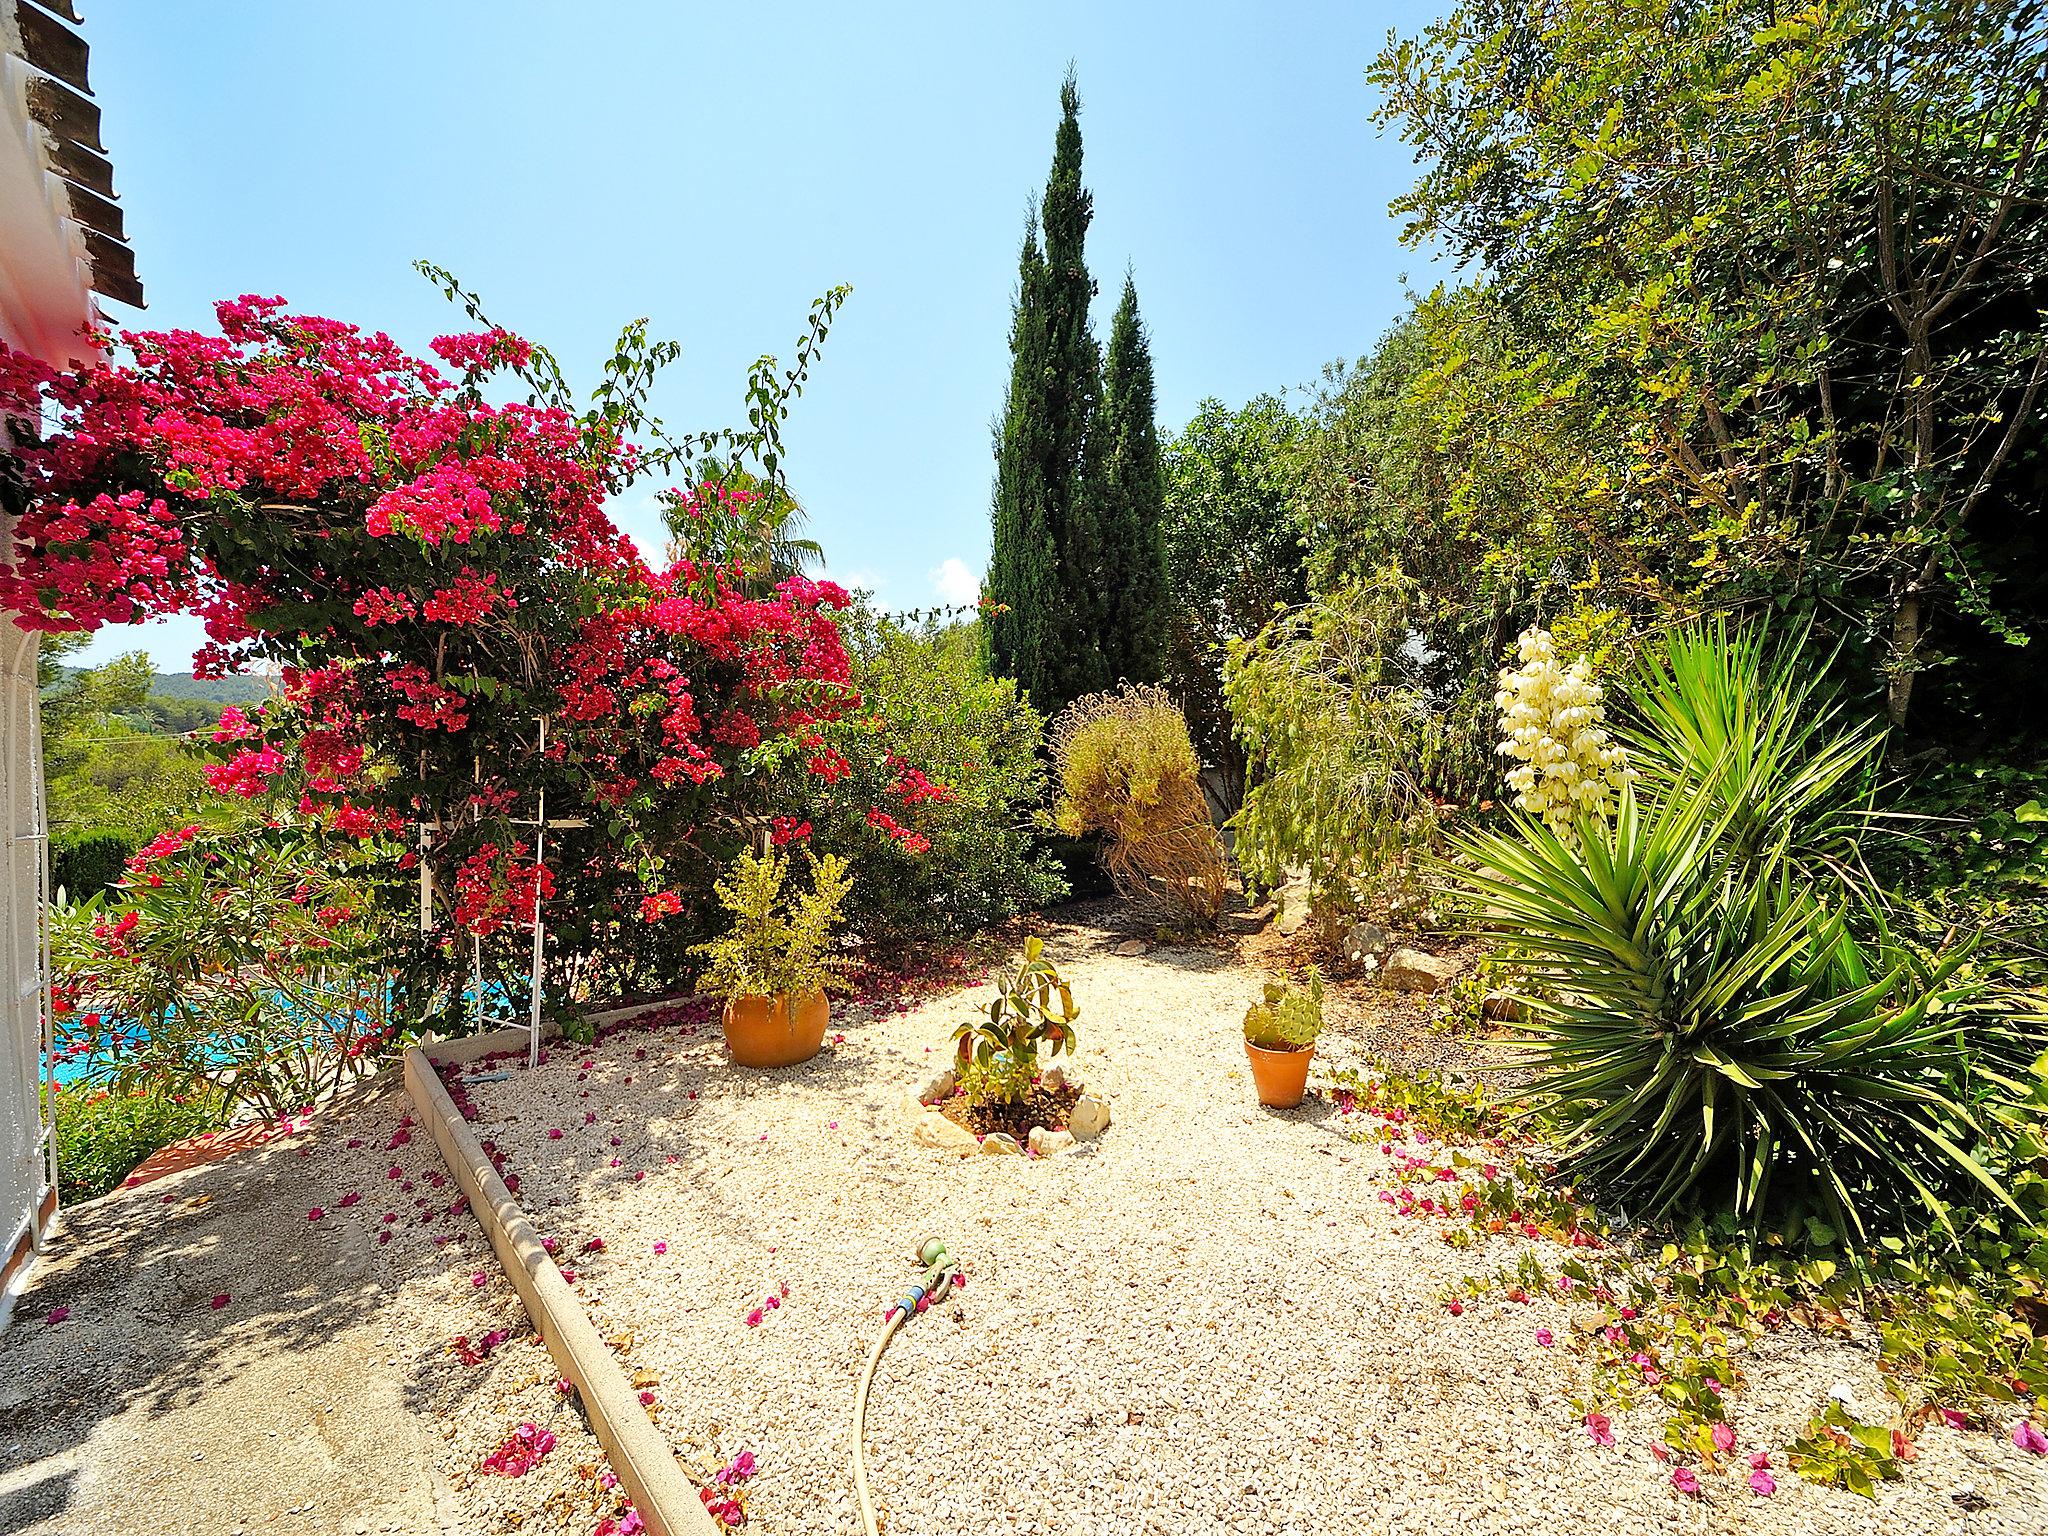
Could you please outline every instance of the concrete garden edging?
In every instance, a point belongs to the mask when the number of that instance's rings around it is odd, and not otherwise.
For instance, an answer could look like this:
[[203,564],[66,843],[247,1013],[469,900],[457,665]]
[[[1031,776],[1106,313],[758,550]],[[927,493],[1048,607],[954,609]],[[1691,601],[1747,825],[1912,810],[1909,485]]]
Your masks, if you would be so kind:
[[[404,1083],[422,1125],[429,1131],[558,1368],[577,1389],[592,1427],[650,1536],[715,1536],[719,1530],[664,1439],[644,1410],[619,1363],[589,1319],[576,1296],[449,1095],[431,1059],[417,1046],[404,1052]],[[464,1060],[507,1046],[483,1044],[499,1034],[525,1044],[526,1032],[522,1027],[462,1041]]]

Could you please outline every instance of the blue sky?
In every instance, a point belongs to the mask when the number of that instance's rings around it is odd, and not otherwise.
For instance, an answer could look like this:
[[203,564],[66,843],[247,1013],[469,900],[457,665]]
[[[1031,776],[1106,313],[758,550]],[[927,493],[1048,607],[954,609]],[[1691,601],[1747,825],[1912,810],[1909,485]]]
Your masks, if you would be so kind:
[[[813,297],[839,281],[854,289],[788,430],[790,472],[835,576],[905,608],[960,594],[987,558],[992,423],[1006,382],[1008,315],[1027,203],[1048,169],[1061,75],[1072,58],[1081,88],[1100,336],[1128,262],[1153,339],[1163,430],[1184,423],[1207,395],[1231,402],[1313,380],[1324,362],[1369,350],[1427,264],[1402,246],[1385,204],[1413,175],[1406,148],[1374,130],[1364,69],[1391,26],[1413,32],[1435,5],[999,3],[923,7],[624,3],[224,3],[94,0],[86,26],[107,143],[151,307],[114,316],[154,326],[210,326],[212,300],[254,290],[389,333],[412,348],[466,324],[409,265],[424,256],[456,270],[502,324],[550,345],[584,387],[624,322],[642,316],[685,351],[654,397],[672,427],[711,427],[736,420],[746,366],[764,350],[788,355]],[[97,636],[88,659],[147,645],[166,671],[187,667],[198,627],[176,621]],[[629,532],[653,534],[651,484],[614,507]]]

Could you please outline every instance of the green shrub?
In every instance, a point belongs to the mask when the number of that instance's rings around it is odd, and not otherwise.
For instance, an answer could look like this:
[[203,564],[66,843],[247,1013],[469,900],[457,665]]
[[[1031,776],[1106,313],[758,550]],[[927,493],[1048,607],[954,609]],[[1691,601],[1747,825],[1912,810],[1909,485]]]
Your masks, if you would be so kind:
[[1073,1025],[1080,1015],[1070,988],[1044,954],[1043,940],[1035,936],[1027,939],[1018,969],[1010,977],[997,981],[997,995],[978,1016],[959,1025],[953,1035],[963,1083],[974,1103],[1017,1102],[1026,1096],[1037,1077],[1038,1054],[1042,1045],[1054,1056],[1077,1049]]
[[[973,931],[1059,900],[1068,892],[1057,861],[1035,843],[1032,817],[1045,792],[1041,717],[1019,697],[1015,680],[989,677],[980,663],[972,625],[917,626],[861,608],[838,620],[852,660],[852,678],[870,709],[881,750],[851,762],[852,782],[830,791],[810,773],[787,774],[782,799],[792,822],[810,822],[812,846],[849,857],[860,876],[846,906],[850,924],[870,942],[894,945],[906,937],[936,937]],[[928,846],[918,852],[865,818],[865,807],[879,807],[911,822]],[[904,810],[906,789],[920,794],[905,769],[927,777],[941,792]]]
[[1127,685],[1121,689],[1080,698],[1062,714],[1052,730],[1052,748],[1061,794],[1053,816],[1060,831],[1071,838],[1100,833],[1104,840],[1103,857],[1114,883],[1125,898],[1167,907],[1205,927],[1213,927],[1221,913],[1228,882],[1223,846],[1211,819],[1200,782],[1200,768],[1183,713],[1160,687]]
[[811,888],[782,899],[790,863],[784,855],[744,852],[737,858],[728,877],[714,884],[715,896],[734,920],[728,932],[692,949],[709,960],[700,983],[703,988],[729,1000],[744,996],[806,995],[819,988],[843,986],[837,973],[847,962],[833,954],[833,930],[842,921],[841,908],[852,885],[844,860],[829,854],[811,860]]
[[1233,820],[1236,858],[1248,884],[1276,888],[1292,865],[1307,868],[1312,904],[1326,933],[1336,933],[1351,915],[1412,896],[1416,855],[1433,843],[1440,809],[1429,792],[1429,776],[1443,743],[1443,721],[1401,669],[1416,599],[1414,583],[1390,570],[1280,616],[1250,642],[1232,643],[1224,685],[1238,736],[1247,750],[1251,788]]
[[1243,1024],[1245,1040],[1259,1049],[1282,1051],[1302,1050],[1313,1046],[1321,1031],[1324,982],[1320,972],[1312,967],[1305,987],[1281,983],[1266,983],[1263,1000],[1250,1006]]
[[99,829],[88,832],[69,834],[51,841],[51,882],[53,893],[61,889],[71,900],[81,900],[111,887],[123,877],[127,860],[135,853],[136,845],[124,832],[108,829]]
[[225,1123],[225,1102],[217,1092],[200,1092],[180,1098],[159,1087],[123,1093],[70,1086],[56,1091],[56,1141],[60,1196],[65,1203],[92,1199],[119,1186],[136,1166],[170,1143],[217,1129]]

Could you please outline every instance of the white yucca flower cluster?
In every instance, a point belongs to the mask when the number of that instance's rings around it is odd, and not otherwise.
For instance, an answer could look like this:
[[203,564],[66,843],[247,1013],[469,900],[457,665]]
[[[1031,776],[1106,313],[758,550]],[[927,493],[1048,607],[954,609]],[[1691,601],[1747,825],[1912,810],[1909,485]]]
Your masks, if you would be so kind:
[[1502,670],[1495,699],[1504,733],[1496,751],[1517,761],[1504,777],[1520,808],[1540,818],[1562,838],[1572,841],[1574,824],[1581,814],[1608,816],[1616,794],[1631,776],[1625,751],[1611,740],[1604,726],[1603,692],[1584,657],[1562,665],[1551,633],[1538,625],[1525,630],[1518,640],[1519,666]]

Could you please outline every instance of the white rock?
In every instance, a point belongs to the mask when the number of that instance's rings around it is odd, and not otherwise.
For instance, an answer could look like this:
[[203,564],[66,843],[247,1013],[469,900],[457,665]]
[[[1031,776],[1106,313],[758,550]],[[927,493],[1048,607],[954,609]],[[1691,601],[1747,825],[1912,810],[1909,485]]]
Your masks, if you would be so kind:
[[1040,1156],[1049,1156],[1073,1147],[1076,1143],[1074,1135],[1068,1130],[1053,1130],[1043,1126],[1034,1126],[1029,1133],[1028,1144],[1031,1151]]
[[977,1140],[973,1133],[933,1109],[919,1115],[913,1131],[916,1140],[922,1144],[943,1150],[970,1152],[977,1148]]
[[1386,960],[1382,976],[1382,984],[1390,989],[1415,992],[1434,993],[1449,982],[1456,973],[1456,967],[1450,962],[1417,950],[1404,948],[1394,950]]
[[1309,893],[1306,886],[1289,885],[1275,894],[1279,912],[1274,925],[1281,935],[1292,935],[1304,926],[1310,915]]
[[1079,1140],[1091,1140],[1101,1135],[1111,1124],[1111,1111],[1107,1101],[1092,1093],[1084,1093],[1075,1103],[1069,1113],[1067,1129]]
[[918,1096],[921,1102],[927,1104],[935,1103],[952,1094],[958,1083],[957,1074],[953,1068],[947,1067],[934,1072],[923,1081],[918,1090]]
[[1114,948],[1114,955],[1130,957],[1141,956],[1149,952],[1151,945],[1143,938],[1131,938],[1117,944]]
[[980,1153],[992,1155],[1021,1155],[1024,1149],[1013,1136],[1003,1132],[995,1132],[982,1139],[980,1143]]

